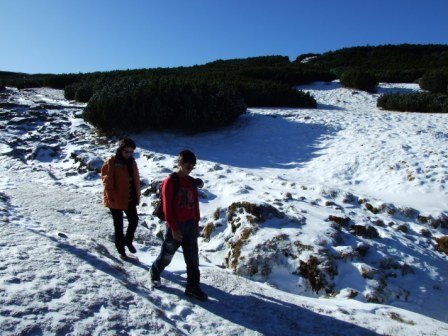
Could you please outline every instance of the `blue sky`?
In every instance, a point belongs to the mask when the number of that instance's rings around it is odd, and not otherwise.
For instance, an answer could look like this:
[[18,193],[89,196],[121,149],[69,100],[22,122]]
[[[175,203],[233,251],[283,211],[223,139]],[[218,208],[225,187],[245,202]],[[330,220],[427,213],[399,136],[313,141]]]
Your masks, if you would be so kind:
[[448,44],[448,0],[379,0],[373,1],[355,0],[276,0],[158,0],[0,0],[0,46],[0,70],[30,73],[71,73],[165,67],[191,66],[218,60],[273,55],[287,56],[292,60],[303,53],[319,53],[354,46],[409,43],[416,44]]

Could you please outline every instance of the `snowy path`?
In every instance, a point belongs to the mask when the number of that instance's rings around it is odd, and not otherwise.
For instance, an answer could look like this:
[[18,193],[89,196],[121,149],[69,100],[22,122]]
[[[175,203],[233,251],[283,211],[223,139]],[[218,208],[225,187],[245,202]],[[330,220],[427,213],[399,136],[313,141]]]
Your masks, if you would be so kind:
[[[284,299],[285,294],[280,292],[274,295],[271,287],[249,283],[241,287],[242,279],[208,264],[202,267],[204,286],[211,299],[208,303],[192,302],[183,295],[185,275],[182,269],[182,256],[178,253],[174,264],[179,264],[179,270],[168,273],[165,281],[166,289],[153,291],[149,287],[148,264],[137,262],[126,263],[117,258],[110,236],[111,226],[109,215],[102,206],[100,198],[75,188],[69,189],[64,185],[53,180],[45,170],[25,174],[11,175],[6,186],[7,196],[11,198],[9,214],[5,221],[16,225],[2,225],[2,229],[10,241],[1,248],[15,255],[3,254],[1,269],[8,270],[9,274],[3,281],[8,284],[9,295],[4,302],[13,318],[3,322],[2,327],[5,331],[12,327],[16,318],[23,319],[21,325],[49,325],[49,329],[55,333],[95,334],[100,331],[115,330],[121,333],[147,333],[150,329],[156,334],[202,335],[201,330],[214,329],[217,335],[265,335],[269,334],[286,335],[286,330],[308,334],[329,334],[336,324],[343,329],[350,329],[353,335],[374,335],[371,331],[328,317],[328,322],[317,326],[313,321],[320,316],[310,310]],[[154,258],[159,246],[152,247],[152,251],[140,246],[137,256],[141,255],[143,260]],[[25,332],[39,333],[38,327]],[[269,324],[259,323],[269,316]],[[224,272],[227,281],[221,281]],[[95,202],[85,202],[90,197]],[[199,321],[191,321],[199,316]],[[246,288],[253,288],[249,293]]]
[[[252,281],[219,267],[226,252],[223,234],[226,230],[225,209],[214,224],[224,224],[208,242],[200,239],[202,286],[211,299],[205,303],[192,300],[184,296],[185,268],[181,251],[177,254],[164,275],[164,289],[150,289],[148,269],[159,252],[158,223],[149,215],[151,196],[145,197],[139,210],[140,220],[136,238],[137,255],[129,263],[118,259],[113,242],[111,216],[102,205],[101,181],[96,173],[80,170],[70,156],[75,151],[107,158],[113,151],[116,144],[104,142],[83,122],[70,116],[81,108],[64,100],[60,90],[12,91],[10,101],[21,105],[14,112],[0,109],[0,230],[0,330],[2,335],[346,335],[448,335],[448,325],[444,323],[446,283],[446,259],[433,249],[430,239],[418,234],[421,226],[412,219],[388,217],[384,214],[374,215],[358,204],[343,204],[342,198],[348,190],[359,195],[376,195],[379,201],[384,190],[391,188],[400,197],[409,196],[409,201],[426,214],[438,214],[445,208],[447,165],[441,158],[445,156],[446,130],[436,124],[446,124],[446,116],[424,116],[373,112],[375,100],[372,96],[360,93],[353,95],[333,84],[313,92],[320,103],[318,110],[254,109],[234,126],[220,132],[191,137],[180,136],[173,141],[173,134],[163,133],[135,135],[139,146],[136,156],[143,178],[157,180],[166,175],[173,165],[175,155],[182,146],[196,149],[201,161],[194,173],[206,180],[201,205],[204,225],[213,220],[217,208],[226,209],[232,202],[260,200],[274,205],[294,221],[285,223],[281,220],[268,221],[243,251],[249,256],[262,241],[264,231],[270,239],[280,232],[303,247],[322,251],[323,245],[331,243],[328,234],[335,231],[327,220],[329,215],[350,216],[354,223],[395,220],[393,227],[378,227],[382,238],[368,243],[375,247],[372,260],[383,253],[413,267],[416,271],[405,278],[388,279],[391,290],[401,290],[400,281],[410,281],[407,288],[415,289],[409,302],[397,299],[396,307],[350,300],[345,297],[346,287],[359,288],[359,292],[375,287],[375,279],[364,279],[357,268],[370,267],[368,259],[339,261],[339,282],[343,289],[338,298],[326,299],[305,291],[303,295],[297,295],[299,277],[292,273],[298,259],[279,259],[266,283]],[[338,244],[328,247],[329,251],[351,251],[361,240],[344,232]],[[433,197],[429,203],[411,195],[430,191]],[[410,230],[402,235],[396,234],[395,226],[403,222]],[[418,312],[421,304],[428,316],[397,308],[402,306]],[[32,119],[27,120],[21,113],[32,111]],[[234,149],[242,145],[244,155]],[[412,172],[413,180],[409,180],[407,169]],[[40,109],[42,103],[53,108]]]
[[[97,223],[105,218],[101,215],[91,219],[93,213],[105,213],[99,205],[91,205],[94,209],[85,210],[85,195],[68,191],[63,187],[53,186],[37,181],[20,185],[19,181],[10,181],[16,188],[7,190],[11,201],[7,217],[3,218],[2,231],[9,241],[2,244],[2,256],[1,269],[9,272],[2,280],[8,285],[8,295],[2,303],[9,308],[1,313],[11,315],[1,323],[2,330],[31,334],[50,330],[55,334],[100,334],[118,332],[122,334],[151,334],[202,335],[203,331],[213,329],[216,335],[286,335],[292,332],[317,335],[329,335],[337,325],[338,330],[347,330],[347,335],[375,335],[366,329],[328,317],[328,323],[316,324],[313,320],[325,318],[304,303],[296,304],[293,295],[286,300],[287,295],[268,286],[257,285],[205,263],[202,268],[204,288],[210,295],[210,302],[204,303],[187,300],[183,293],[185,275],[183,271],[167,272],[164,290],[151,290],[148,286],[148,264],[132,261],[128,263],[120,261],[114,252],[112,242],[102,237],[107,230],[99,230],[99,238],[94,229]],[[327,308],[327,315],[350,313]],[[138,254],[147,259],[148,251],[141,247]],[[174,263],[180,265],[182,257],[178,254]],[[16,325],[16,318],[21,318],[20,329]],[[62,207],[54,206],[60,200]],[[261,323],[268,317],[269,323]],[[223,272],[226,280],[222,282]]]

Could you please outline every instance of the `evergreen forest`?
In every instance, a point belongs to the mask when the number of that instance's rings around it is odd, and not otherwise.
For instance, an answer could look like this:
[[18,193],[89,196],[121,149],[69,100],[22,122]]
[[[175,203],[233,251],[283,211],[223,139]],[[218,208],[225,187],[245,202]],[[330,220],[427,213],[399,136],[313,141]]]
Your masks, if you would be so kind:
[[378,99],[378,107],[388,110],[426,112],[448,112],[448,45],[419,45],[404,44],[398,45],[364,46],[346,48],[321,54],[303,54],[292,60],[285,56],[262,56],[243,59],[219,60],[202,65],[172,68],[155,68],[72,74],[29,74],[0,71],[0,90],[10,87],[20,88],[49,87],[63,90],[67,99],[87,103],[84,113],[84,119],[103,131],[110,133],[156,129],[161,130],[170,129],[193,133],[211,130],[229,125],[249,107],[279,107],[314,108],[318,105],[312,96],[295,88],[296,86],[317,81],[329,82],[339,78],[342,86],[374,93],[379,82],[398,83],[418,83],[424,92],[412,94],[385,94]]

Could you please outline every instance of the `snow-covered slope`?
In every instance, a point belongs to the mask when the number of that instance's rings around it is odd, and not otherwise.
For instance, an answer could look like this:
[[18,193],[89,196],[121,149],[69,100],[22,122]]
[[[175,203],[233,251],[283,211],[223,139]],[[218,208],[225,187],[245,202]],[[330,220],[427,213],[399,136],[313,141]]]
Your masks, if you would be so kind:
[[[138,253],[129,263],[121,261],[114,250],[112,220],[101,202],[102,190],[97,170],[103,161],[115,151],[116,139],[106,139],[77,117],[84,106],[64,100],[62,91],[47,89],[18,90],[10,88],[0,94],[0,225],[3,233],[0,239],[0,328],[2,335],[414,335],[448,335],[448,256],[438,249],[440,240],[447,235],[448,116],[441,114],[397,113],[377,110],[376,95],[345,89],[335,82],[300,87],[314,95],[319,103],[318,109],[251,109],[232,126],[223,130],[193,136],[156,132],[132,135],[138,146],[135,156],[139,165],[145,194],[139,209],[140,223],[136,235]],[[205,179],[205,187],[200,190],[203,234],[200,241],[203,288],[211,296],[208,302],[198,302],[184,297],[185,272],[181,250],[166,271],[162,291],[149,288],[148,268],[159,252],[162,224],[152,216],[153,186],[175,169],[177,152],[185,148],[191,148],[200,159],[193,175]],[[378,93],[419,90],[416,85],[382,84]]]

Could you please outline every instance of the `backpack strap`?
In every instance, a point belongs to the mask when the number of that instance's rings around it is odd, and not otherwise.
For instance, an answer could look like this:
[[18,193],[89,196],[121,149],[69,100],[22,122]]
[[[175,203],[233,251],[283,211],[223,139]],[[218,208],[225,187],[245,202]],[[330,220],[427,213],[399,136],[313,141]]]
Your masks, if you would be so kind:
[[197,186],[195,178],[191,177],[192,176],[188,176],[189,178],[190,184],[195,188],[197,188]]
[[[173,201],[174,203],[174,198],[177,194],[179,192],[180,186],[179,177],[177,173],[175,172],[174,172],[170,174],[170,178],[171,176],[173,180],[173,190],[174,192],[173,197]],[[188,176],[189,177],[189,181],[192,187],[198,189],[195,178]]]
[[[179,190],[180,186],[179,177],[177,173],[175,172],[173,173],[171,173],[170,176],[171,176],[173,180],[173,185],[174,195],[175,197],[176,196]],[[174,201],[174,196],[173,198]]]

